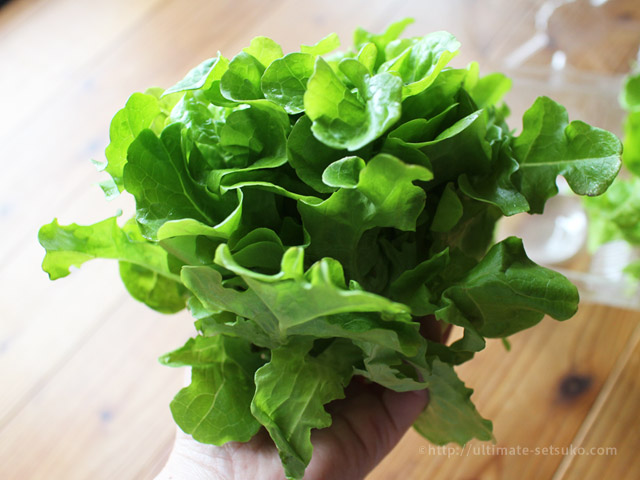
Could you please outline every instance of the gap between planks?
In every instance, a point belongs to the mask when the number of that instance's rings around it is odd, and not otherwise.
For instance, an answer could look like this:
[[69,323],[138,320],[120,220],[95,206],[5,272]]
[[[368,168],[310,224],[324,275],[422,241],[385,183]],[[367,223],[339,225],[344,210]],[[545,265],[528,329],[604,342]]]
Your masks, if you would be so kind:
[[[640,342],[640,324],[634,330],[632,334],[619,356],[594,402],[577,432],[570,444],[577,447],[583,444],[589,432],[596,421],[611,395],[630,360],[635,349]],[[565,476],[571,464],[576,458],[570,455],[565,455],[551,479],[556,480],[562,480]]]

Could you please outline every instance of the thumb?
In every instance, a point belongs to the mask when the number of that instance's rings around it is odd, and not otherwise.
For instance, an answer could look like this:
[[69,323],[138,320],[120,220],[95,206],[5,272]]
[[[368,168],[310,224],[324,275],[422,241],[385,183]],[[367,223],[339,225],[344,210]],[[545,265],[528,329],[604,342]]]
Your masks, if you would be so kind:
[[[328,478],[361,479],[368,473],[393,449],[426,406],[428,402],[428,392],[424,390],[407,392],[396,392],[385,389],[381,391],[374,385],[359,385],[358,390],[344,400],[335,403],[328,408],[333,418],[333,423],[330,428],[313,432],[314,453],[309,468],[310,478]],[[328,457],[332,459],[331,463],[334,470],[328,471],[320,467],[326,465]],[[318,467],[323,471],[317,472]]]

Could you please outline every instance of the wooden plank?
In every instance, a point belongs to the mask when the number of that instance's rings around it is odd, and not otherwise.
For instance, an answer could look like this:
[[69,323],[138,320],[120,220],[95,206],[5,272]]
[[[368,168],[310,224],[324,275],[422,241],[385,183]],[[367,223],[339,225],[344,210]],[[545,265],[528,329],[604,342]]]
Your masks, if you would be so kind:
[[42,254],[36,245],[30,245],[25,254],[18,255],[15,262],[2,272],[3,286],[0,293],[0,302],[3,306],[3,318],[0,324],[0,375],[3,387],[0,391],[0,430],[25,403],[68,359],[78,346],[94,334],[104,316],[125,300],[126,291],[119,283],[116,264],[95,263],[76,275],[52,285],[44,273],[37,274],[39,262],[23,261],[37,257],[39,261]]
[[159,316],[142,305],[129,300],[121,303],[120,307],[100,318],[100,331],[80,346],[64,368],[50,374],[50,380],[2,430],[0,437],[0,478],[7,479],[137,479],[140,467],[150,464],[160,450],[166,451],[175,429],[168,406],[171,399],[184,382],[184,369],[170,369],[159,364],[156,360],[158,356],[182,345],[194,331],[190,315]]
[[[7,319],[0,327],[0,341],[5,346],[0,357],[0,372],[12,379],[13,389],[0,396],[0,410],[7,415],[22,402],[24,397],[50,370],[39,370],[37,363],[21,360],[26,345],[32,345],[55,366],[81,338],[94,328],[94,318],[116,301],[113,294],[122,292],[114,267],[101,267],[94,276],[87,272],[83,279],[66,279],[52,286],[40,272],[34,280],[28,272],[38,272],[43,252],[35,243],[37,228],[57,215],[62,223],[89,223],[114,214],[117,208],[132,211],[126,197],[114,202],[104,202],[100,190],[90,184],[98,177],[87,159],[95,155],[106,144],[109,118],[126,95],[124,90],[153,83],[151,71],[160,78],[159,84],[170,85],[192,66],[219,48],[233,53],[249,42],[250,38],[260,33],[272,35],[288,49],[295,49],[302,42],[313,43],[331,28],[330,22],[345,11],[353,19],[360,10],[369,13],[359,15],[359,21],[368,29],[383,29],[390,7],[380,0],[373,6],[364,1],[351,3],[346,7],[335,1],[300,14],[294,22],[303,32],[302,39],[285,27],[288,12],[294,8],[294,2],[281,4],[272,2],[262,10],[256,7],[253,15],[244,15],[242,9],[227,2],[214,5],[209,2],[196,3],[187,13],[176,3],[168,4],[145,20],[143,26],[115,42],[112,53],[105,58],[96,58],[86,66],[73,73],[70,91],[63,90],[38,116],[23,133],[12,137],[2,144],[3,157],[16,159],[0,179],[0,227],[12,234],[0,237],[0,255],[3,265],[0,275],[9,286],[0,294],[8,307],[5,313]],[[181,15],[188,15],[181,23],[181,47],[173,54],[167,54],[175,41],[166,33]],[[37,308],[30,311],[29,321],[23,321],[23,303],[13,300],[25,297],[27,290],[32,297],[41,299]],[[106,285],[114,285],[101,295],[90,279],[103,275]],[[351,21],[337,22],[338,30],[347,40],[352,29]],[[211,18],[227,18],[226,24],[234,27],[208,28]],[[50,311],[58,312],[63,321],[50,322]],[[42,132],[37,141],[28,141],[33,131]],[[145,54],[150,43],[157,46],[153,54]],[[122,73],[121,65],[134,65],[128,73]],[[50,6],[45,12],[47,18],[56,17]],[[68,121],[55,121],[61,111]],[[55,342],[49,342],[52,332],[58,332]],[[27,163],[31,168],[26,178],[24,167]],[[83,312],[91,304],[91,317]],[[260,16],[271,8],[271,15]],[[68,135],[72,129],[74,142]],[[33,267],[24,271],[24,264]],[[404,12],[394,12],[400,18]],[[72,72],[74,64],[67,67]]]
[[[117,40],[113,55],[106,61],[102,58],[96,59],[82,71],[74,72],[74,64],[67,65],[77,91],[64,91],[20,134],[1,144],[0,153],[4,159],[12,159],[8,166],[9,173],[0,178],[0,231],[11,233],[0,237],[0,279],[4,287],[0,290],[0,301],[3,305],[3,320],[0,324],[0,374],[13,388],[0,390],[0,427],[48,377],[95,328],[100,317],[122,298],[124,289],[119,280],[116,265],[101,263],[84,267],[82,273],[52,284],[39,268],[44,252],[37,244],[37,229],[57,215],[61,223],[91,223],[114,214],[119,207],[132,213],[131,197],[122,197],[114,202],[105,202],[101,191],[91,183],[98,178],[90,162],[91,151],[106,146],[109,119],[115,110],[95,105],[109,97],[115,102],[116,93],[110,93],[110,83],[119,65],[134,61],[136,54],[143,58],[150,41],[167,49],[171,39],[166,32],[184,10],[177,2],[170,2],[151,19],[142,20],[135,34]],[[181,27],[196,26],[198,32],[207,30],[208,19],[223,13],[220,8],[230,9],[232,2],[220,3],[200,2],[199,9],[188,10],[189,14],[200,18],[200,25],[186,17]],[[183,73],[170,61],[160,59],[161,50],[151,63],[138,62],[137,67],[143,70],[153,64],[178,80]],[[187,42],[177,58],[187,58],[193,65],[206,56],[201,52],[186,54],[193,45]],[[101,85],[94,88],[80,88],[90,77],[100,79]],[[57,121],[57,116],[65,110],[76,118],[72,122]],[[238,9],[234,21],[237,29],[245,27]],[[236,38],[229,31],[218,31],[219,38]],[[91,139],[99,129],[105,138],[102,142]],[[27,138],[35,132],[41,132],[36,142]],[[116,89],[124,97],[125,84]],[[197,43],[198,35],[190,35],[192,42]],[[58,17],[45,9],[48,16]],[[262,11],[257,6],[255,16]]]
[[[0,238],[0,262],[7,257],[27,239],[32,239],[35,226],[57,215],[64,215],[63,207],[72,203],[79,188],[91,189],[91,183],[101,180],[88,160],[92,158],[102,159],[102,151],[108,143],[109,123],[114,113],[123,105],[130,94],[154,85],[172,85],[190,68],[217,51],[236,44],[244,46],[249,26],[278,4],[280,0],[256,3],[249,0],[214,2],[194,0],[186,11],[181,2],[163,2],[113,43],[107,51],[76,71],[74,65],[66,65],[67,80],[29,119],[12,119],[21,127],[11,135],[5,136],[0,144],[0,155],[9,161],[3,162],[3,174],[0,180],[0,230],[13,232]],[[38,203],[38,208],[29,208],[30,202]],[[226,22],[215,22],[222,17]],[[35,202],[38,198],[47,202]]]
[[554,476],[558,480],[585,480],[609,478],[640,478],[640,457],[637,452],[640,447],[640,423],[637,410],[640,405],[640,383],[637,376],[640,371],[640,326],[629,342],[627,348],[619,362],[620,368],[612,373],[585,424],[572,443],[573,451],[567,455]]
[[[169,85],[190,67],[211,53],[209,45],[217,43],[231,45],[231,51],[237,51],[264,27],[256,24],[250,28],[241,22],[242,10],[227,3],[223,5],[234,17],[228,24],[247,28],[240,31],[218,29],[211,43],[192,35],[175,57],[184,62],[184,68],[162,61],[170,42],[164,39],[169,26],[178,16],[178,8],[166,8],[145,22],[142,31],[118,41],[113,56],[74,72],[71,81],[73,93],[61,92],[29,126],[29,132],[12,137],[2,146],[7,158],[17,158],[3,177],[3,197],[11,200],[2,219],[13,234],[10,238],[16,248],[3,248],[5,262],[0,274],[8,286],[1,294],[0,299],[7,307],[0,332],[3,347],[0,356],[0,373],[13,388],[3,390],[0,400],[0,427],[10,421],[3,434],[23,427],[10,427],[27,422],[19,411],[33,411],[31,399],[59,382],[56,370],[67,371],[66,363],[77,348],[86,342],[106,343],[101,322],[112,322],[104,316],[124,299],[114,265],[99,264],[87,265],[81,273],[51,285],[45,275],[37,272],[43,251],[35,244],[35,229],[58,212],[63,223],[75,220],[85,224],[110,214],[123,204],[104,203],[99,189],[89,187],[94,168],[85,161],[98,146],[99,141],[90,136],[101,128],[105,134],[111,112],[94,102],[96,98],[103,102],[109,97],[117,68],[121,64],[134,65],[141,71],[162,72]],[[196,18],[183,20],[196,33],[206,30],[206,19],[219,12],[202,3],[191,13]],[[146,464],[155,465],[166,455],[169,436],[158,436],[159,443],[140,446],[154,456]],[[326,25],[311,20],[306,31],[311,43],[326,33]],[[61,111],[73,116],[74,120],[70,121],[77,143],[67,144],[60,139],[68,138],[69,126],[56,120]],[[143,53],[149,42],[159,44],[158,54],[146,62],[134,62],[138,57],[147,58]],[[56,414],[57,402],[50,402],[54,411],[38,408],[43,423]],[[34,440],[27,435],[13,439],[15,446],[27,448]],[[124,91],[131,79],[123,74],[119,79],[124,83],[112,90]],[[24,181],[24,166],[28,157],[31,168],[28,182]],[[366,6],[366,2],[350,4],[353,15]],[[37,142],[27,140],[34,130],[43,133]],[[38,298],[38,302],[31,302],[26,318],[23,312],[30,298]],[[87,459],[104,449],[82,452]],[[110,288],[102,290],[96,287],[95,278]],[[282,19],[285,9],[274,11],[275,19]],[[374,9],[369,20],[383,21]],[[90,414],[77,405],[76,414]],[[248,19],[255,21],[260,15],[260,10]],[[134,70],[132,78],[140,78],[140,71]],[[36,199],[48,199],[43,206]],[[338,11],[339,3],[334,1],[334,11]],[[166,389],[172,396],[176,388]],[[172,421],[167,421],[165,427],[172,427]],[[148,457],[142,451],[140,461]]]
[[[304,5],[292,0],[262,2],[193,0],[185,10],[183,2],[161,2],[158,9],[141,15],[127,30],[112,13],[138,8],[142,2],[114,6],[109,15],[91,15],[94,31],[105,33],[105,25],[117,20],[119,31],[104,41],[102,51],[79,45],[80,56],[59,56],[60,44],[53,40],[53,55],[62,65],[46,66],[42,78],[52,74],[55,86],[42,102],[26,103],[37,108],[37,116],[24,117],[0,145],[4,173],[0,179],[0,231],[12,233],[0,237],[3,318],[0,327],[0,374],[6,387],[0,393],[0,411],[5,413],[0,429],[0,478],[152,478],[167,454],[174,427],[166,406],[181,384],[181,375],[155,364],[157,355],[178,345],[191,330],[190,319],[159,316],[131,300],[124,300],[114,265],[98,264],[52,286],[38,270],[42,252],[34,242],[36,226],[59,214],[63,221],[94,221],[112,213],[116,205],[103,203],[100,192],[87,184],[96,178],[87,158],[101,158],[111,117],[129,93],[152,84],[170,86],[194,65],[219,49],[232,56],[255,35],[268,34],[283,44],[286,50],[296,49],[301,42],[312,42],[335,29],[346,44],[355,23],[377,31],[393,20],[412,14],[418,22],[407,31],[411,35],[444,28],[457,32],[463,41],[464,52],[455,62],[477,59],[475,39],[485,35],[484,22],[478,21],[479,6],[469,0],[444,2],[330,1]],[[576,320],[560,325],[547,321],[537,330],[514,337],[514,352],[507,355],[496,342],[470,365],[460,368],[461,376],[474,386],[481,411],[494,420],[501,445],[518,445],[525,440],[561,443],[572,437],[621,347],[621,338],[630,331],[631,320],[619,312],[594,309],[592,316],[613,322],[611,344],[603,350],[586,319],[581,324],[587,334],[562,329]],[[449,478],[476,475],[509,478],[537,465],[532,457],[517,463],[510,458],[478,458],[461,462],[430,458],[426,467],[427,456],[419,453],[426,441],[411,436],[393,455],[391,469],[376,471],[371,478]],[[573,370],[594,377],[589,391],[568,403],[553,397],[560,375]],[[77,0],[20,3],[30,6],[28,21],[38,26],[38,15],[52,15],[56,5],[67,5],[63,23],[70,30],[82,4]],[[522,33],[522,20],[500,22],[494,38],[508,46],[509,32]],[[500,18],[517,19],[515,1],[497,12]],[[542,459],[541,472],[552,472],[559,460]],[[12,23],[0,14],[0,36]],[[26,18],[12,14],[28,32]],[[39,24],[46,31],[55,15]],[[38,64],[27,62],[24,72]],[[468,8],[463,19],[460,8]],[[77,41],[70,34],[65,41]],[[557,421],[557,431],[549,431]]]
[[10,26],[6,24],[0,33],[0,56],[4,73],[0,77],[0,91],[12,93],[3,97],[3,108],[12,114],[0,116],[0,132],[7,137],[19,129],[24,121],[35,116],[44,104],[49,103],[54,95],[69,88],[68,81],[75,71],[98,56],[103,55],[116,38],[120,37],[143,18],[161,0],[115,0],[108,2],[79,2],[75,0],[56,0],[44,2],[16,2],[3,16],[13,16]]
[[[499,342],[493,341],[472,361],[458,368],[459,375],[475,392],[472,398],[481,413],[493,421],[497,447],[519,448],[569,447],[638,321],[638,313],[591,305],[582,305],[576,317],[560,324],[548,318],[533,329],[512,336],[512,351],[507,353]],[[370,476],[369,480],[396,478],[427,479],[474,478],[491,479],[528,479],[551,478],[562,459],[562,455],[507,455],[487,444],[470,442],[464,451],[453,448],[449,459],[444,451],[429,450],[429,443],[412,430]],[[640,422],[637,417],[628,421],[638,429]],[[629,415],[635,415],[634,409],[630,409]]]
[[[443,28],[464,32],[463,24],[458,20],[457,10],[464,2],[438,2],[429,10],[416,1],[390,5],[384,1],[346,3],[335,0],[311,5],[305,10],[298,10],[294,1],[251,2],[247,0],[216,2],[193,0],[188,11],[178,2],[164,2],[106,47],[103,53],[81,63],[61,57],[58,62],[64,70],[65,79],[27,118],[12,116],[11,121],[17,130],[1,133],[0,153],[6,160],[0,180],[0,230],[11,229],[13,235],[0,237],[0,262],[27,239],[32,238],[34,227],[56,215],[64,215],[63,207],[72,203],[77,191],[102,178],[89,162],[90,158],[103,159],[102,151],[108,142],[108,128],[111,117],[125,102],[129,94],[153,85],[170,86],[190,68],[219,50],[230,56],[246,45],[253,36],[260,34],[271,35],[289,50],[295,50],[301,42],[311,43],[333,30],[341,34],[344,43],[348,46],[354,25],[359,24],[373,30],[380,30],[391,21],[414,13],[417,19],[416,25],[409,27],[409,34],[419,34]],[[473,41],[463,38],[464,51],[455,61],[459,66],[477,57]],[[19,64],[21,50],[5,52],[9,62]],[[39,208],[26,208],[35,197],[48,200]],[[58,50],[48,50],[45,46],[41,49],[53,59]],[[28,68],[23,76],[41,78]],[[46,18],[59,18],[51,12]]]

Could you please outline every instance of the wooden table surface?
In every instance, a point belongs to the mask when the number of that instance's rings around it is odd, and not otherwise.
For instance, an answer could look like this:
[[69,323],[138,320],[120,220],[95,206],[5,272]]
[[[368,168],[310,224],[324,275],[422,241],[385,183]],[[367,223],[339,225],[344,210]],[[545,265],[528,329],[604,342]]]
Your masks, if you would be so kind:
[[[598,8],[583,0],[546,19],[542,0],[431,1],[333,0],[315,2],[288,0],[115,0],[104,2],[73,0],[13,0],[0,9],[0,420],[0,479],[152,479],[169,453],[175,428],[167,405],[182,384],[183,372],[158,365],[156,357],[182,344],[194,331],[189,315],[161,316],[129,298],[119,280],[115,263],[93,261],[69,277],[52,284],[40,269],[43,251],[36,241],[37,228],[57,216],[61,223],[90,223],[114,214],[117,208],[131,208],[123,200],[107,203],[95,184],[102,179],[88,160],[102,160],[110,119],[132,92],[175,83],[190,68],[219,50],[231,57],[257,35],[271,36],[290,52],[335,30],[347,45],[354,26],[380,31],[391,21],[411,15],[417,19],[407,32],[416,35],[443,29],[456,33],[464,45],[455,65],[478,59],[484,73],[524,61],[531,68],[548,64],[555,49],[563,49],[571,65],[595,72],[613,95],[640,39],[640,8],[637,1],[611,1]],[[481,413],[494,421],[497,445],[472,443],[464,449],[436,450],[412,431],[369,477],[373,479],[640,479],[640,380],[640,313],[584,303],[576,317],[562,324],[546,318],[536,329],[513,336],[511,353],[494,341],[470,363],[459,368],[460,377],[475,390],[473,398]],[[514,89],[544,94],[544,85],[529,86],[524,75]],[[540,41],[541,24],[550,34],[530,53],[518,47]],[[598,125],[610,117],[602,116],[590,120]],[[614,112],[611,128],[618,128],[619,119]],[[569,28],[559,20],[563,16],[573,22]],[[515,114],[513,127],[521,125]]]

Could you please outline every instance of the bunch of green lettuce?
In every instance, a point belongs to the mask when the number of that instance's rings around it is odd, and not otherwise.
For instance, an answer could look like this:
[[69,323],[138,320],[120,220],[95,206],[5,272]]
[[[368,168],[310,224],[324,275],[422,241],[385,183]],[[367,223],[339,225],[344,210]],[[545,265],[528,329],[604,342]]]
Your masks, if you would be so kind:
[[[624,147],[623,162],[628,172],[628,176],[616,178],[611,187],[605,194],[597,198],[586,198],[584,203],[589,219],[589,227],[588,242],[590,250],[594,251],[600,246],[608,242],[619,240],[625,241],[634,246],[640,245],[640,68],[626,77],[619,98],[620,104],[627,113],[624,125]],[[636,278],[640,279],[640,261],[631,262],[626,268],[625,272]]]
[[[539,98],[524,116],[522,133],[516,137],[503,120],[509,110],[500,102],[511,82],[500,73],[479,77],[477,63],[459,69],[446,66],[459,50],[459,42],[447,32],[400,39],[408,20],[393,24],[381,35],[357,29],[353,50],[335,53],[339,43],[335,34],[287,55],[273,40],[260,36],[230,60],[219,54],[197,66],[172,88],[133,94],[112,121],[104,168],[112,178],[101,186],[110,197],[125,190],[135,197],[136,215],[120,226],[114,217],[89,226],[49,224],[41,228],[38,238],[47,251],[43,266],[53,280],[69,274],[69,268],[98,257],[118,259],[122,279],[130,295],[162,313],[176,312],[186,306],[196,319],[197,336],[160,360],[168,366],[191,366],[192,383],[177,394],[170,407],[178,426],[202,443],[248,442],[264,425],[278,449],[288,478],[301,478],[313,452],[309,432],[332,424],[324,405],[343,396],[345,387],[355,375],[397,391],[430,389],[430,404],[414,425],[421,434],[436,444],[492,439],[492,423],[479,416],[454,368],[485,347],[485,338],[503,338],[538,323],[546,313],[559,320],[570,318],[577,309],[577,289],[561,275],[529,261],[520,240],[512,237],[493,245],[493,229],[499,217],[523,212],[541,213],[548,198],[556,194],[556,176],[563,175],[577,194],[596,195],[604,192],[619,170],[621,145],[614,135],[579,121],[569,122],[564,108],[548,98]],[[421,324],[435,322],[442,329],[454,324],[464,328],[464,336],[448,346],[421,334]]]

